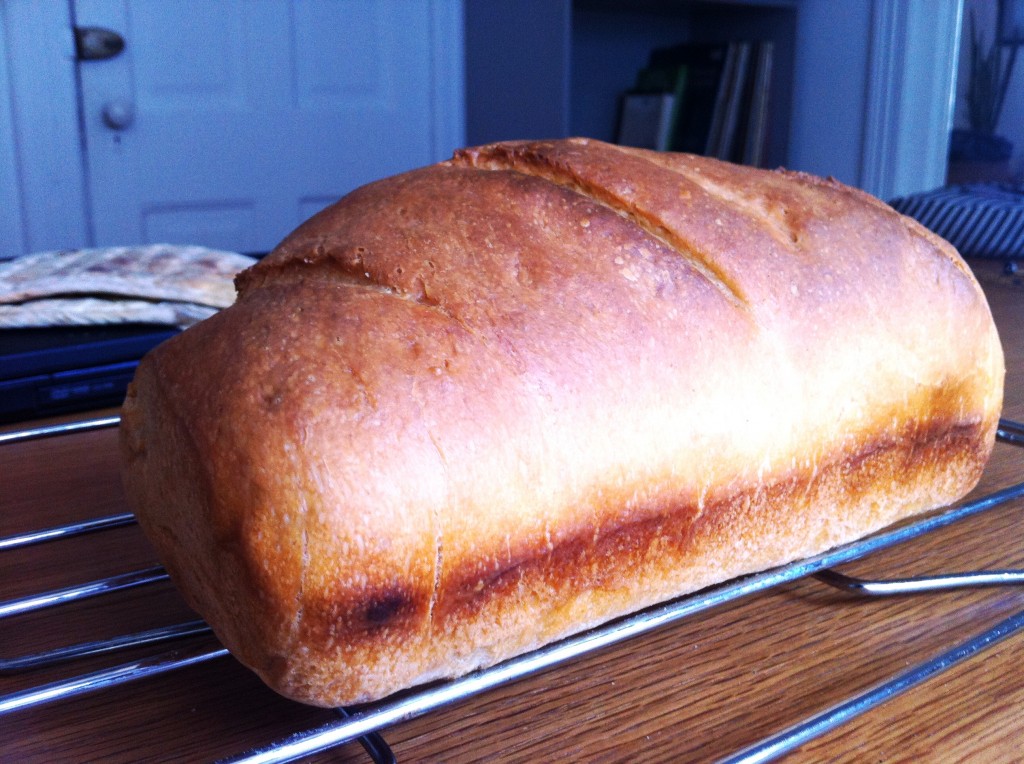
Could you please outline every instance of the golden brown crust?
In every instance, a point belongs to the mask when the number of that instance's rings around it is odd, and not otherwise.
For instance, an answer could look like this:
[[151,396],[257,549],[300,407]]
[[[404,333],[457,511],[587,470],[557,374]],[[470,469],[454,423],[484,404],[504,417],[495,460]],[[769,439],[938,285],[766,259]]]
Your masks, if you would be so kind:
[[239,276],[237,304],[162,346],[142,363],[124,412],[127,493],[179,586],[236,655],[282,693],[310,703],[332,705],[376,698],[417,682],[468,671],[670,596],[830,547],[961,496],[974,485],[991,449],[1002,396],[1002,355],[985,299],[954,249],[861,192],[802,174],[756,170],[685,155],[666,155],[575,140],[501,144],[458,152],[451,161],[365,186],[300,227],[260,264]]

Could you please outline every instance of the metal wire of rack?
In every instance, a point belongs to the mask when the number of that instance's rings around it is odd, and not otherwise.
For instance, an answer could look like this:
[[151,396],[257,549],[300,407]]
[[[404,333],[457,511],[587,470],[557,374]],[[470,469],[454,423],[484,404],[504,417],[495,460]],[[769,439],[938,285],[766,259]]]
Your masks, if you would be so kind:
[[[885,581],[855,579],[834,571],[834,567],[910,540],[1024,496],[1024,481],[990,494],[804,560],[725,583],[628,616],[459,679],[438,682],[356,710],[336,709],[336,719],[222,761],[252,764],[293,761],[357,740],[377,764],[396,761],[393,753],[379,733],[384,728],[458,702],[539,671],[638,636],[712,608],[808,576],[854,595],[872,597],[912,594],[966,587],[1024,585],[1024,570],[980,571]],[[783,730],[724,760],[730,764],[769,762],[1024,629],[1024,610],[982,633],[847,700]],[[119,665],[0,696],[0,716],[151,677],[227,656],[226,648],[201,645],[174,648]],[[0,657],[0,675],[25,672],[91,656],[210,634],[210,628],[201,621],[192,621],[105,640],[91,641],[24,656]],[[167,580],[164,569],[153,567],[0,603],[0,619]],[[130,525],[135,521],[130,512],[0,538],[0,552]],[[116,426],[117,416],[0,434],[0,445]],[[1005,443],[1024,447],[1024,424],[1003,419],[996,436]]]

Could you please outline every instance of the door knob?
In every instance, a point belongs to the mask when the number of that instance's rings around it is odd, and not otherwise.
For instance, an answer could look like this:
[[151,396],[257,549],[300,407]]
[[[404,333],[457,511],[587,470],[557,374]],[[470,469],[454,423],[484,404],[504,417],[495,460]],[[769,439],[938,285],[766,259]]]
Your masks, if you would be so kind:
[[118,99],[109,101],[102,107],[102,117],[105,124],[109,127],[116,130],[122,130],[128,127],[134,121],[134,108],[133,104],[124,100]]

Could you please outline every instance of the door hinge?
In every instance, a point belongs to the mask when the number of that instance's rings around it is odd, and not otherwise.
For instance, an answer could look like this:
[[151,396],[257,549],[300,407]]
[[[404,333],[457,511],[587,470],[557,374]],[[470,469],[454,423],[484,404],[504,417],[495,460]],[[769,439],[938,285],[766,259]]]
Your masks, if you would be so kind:
[[78,60],[101,60],[115,57],[123,51],[125,44],[123,37],[115,31],[99,27],[81,27],[75,26],[74,30],[76,54]]

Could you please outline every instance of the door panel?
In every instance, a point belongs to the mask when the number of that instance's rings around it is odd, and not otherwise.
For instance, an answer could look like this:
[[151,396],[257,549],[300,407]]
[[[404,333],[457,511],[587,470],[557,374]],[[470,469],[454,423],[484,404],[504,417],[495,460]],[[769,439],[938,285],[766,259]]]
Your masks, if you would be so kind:
[[[125,51],[115,58],[79,63],[94,241],[98,245],[167,241],[247,251],[267,251],[302,220],[355,187],[371,180],[445,158],[453,145],[439,151],[435,137],[438,125],[461,115],[461,105],[447,102],[451,88],[437,79],[461,74],[434,66],[440,39],[462,43],[455,13],[437,13],[437,3],[390,0],[222,0],[218,2],[119,0],[75,0],[76,25],[108,27],[125,37]],[[447,20],[448,29],[437,30],[438,19]]]
[[173,2],[142,5],[143,13],[139,18],[138,8],[130,8],[126,17],[129,46],[132,55],[138,103],[143,109],[169,113],[199,109],[227,109],[238,111],[252,108],[256,102],[248,98],[245,72],[248,68],[244,11],[239,1],[190,4],[189,18],[183,18],[181,7]]

